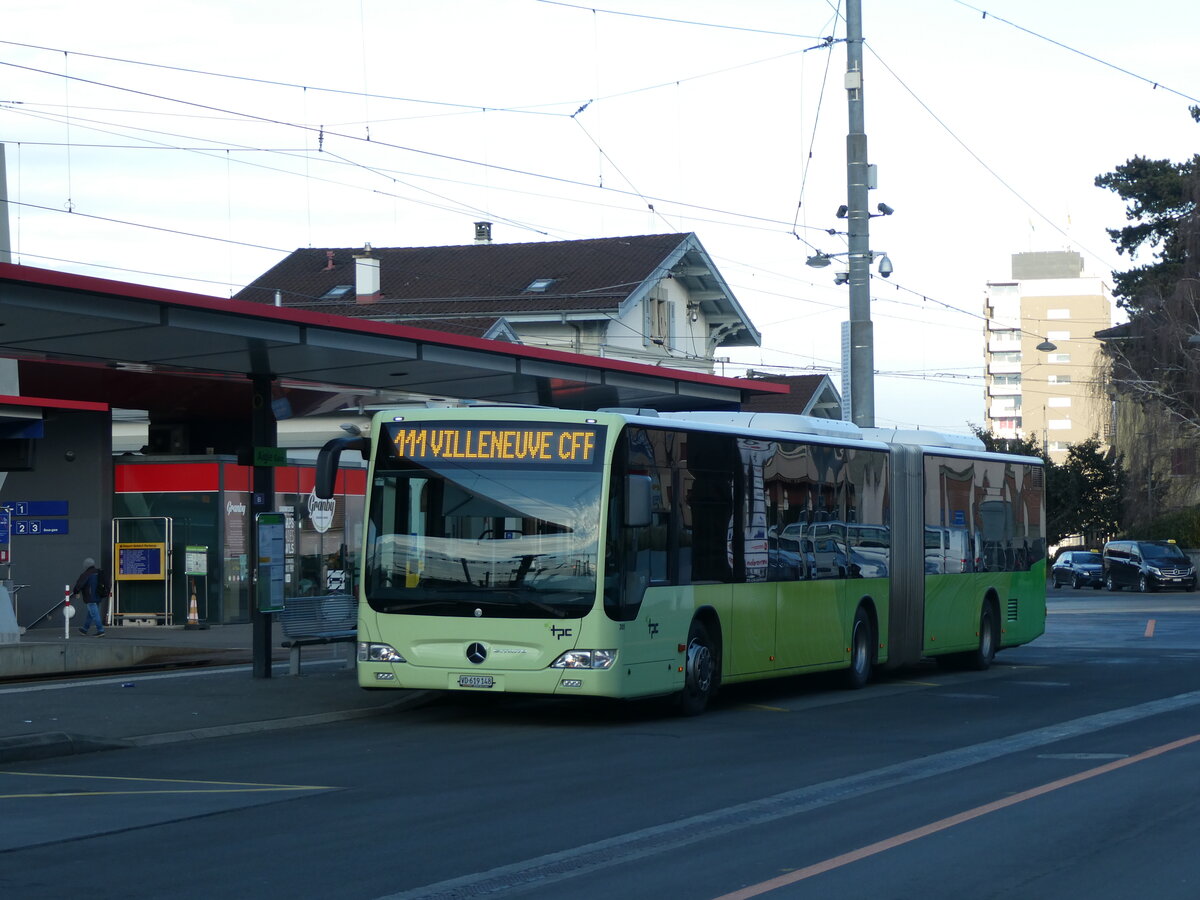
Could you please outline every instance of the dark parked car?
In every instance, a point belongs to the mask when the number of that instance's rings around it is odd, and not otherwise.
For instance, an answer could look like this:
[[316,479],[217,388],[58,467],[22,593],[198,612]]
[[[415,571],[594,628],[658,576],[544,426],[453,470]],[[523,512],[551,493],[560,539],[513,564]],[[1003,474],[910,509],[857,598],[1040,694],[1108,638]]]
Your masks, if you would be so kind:
[[1111,541],[1104,546],[1103,561],[1105,585],[1108,590],[1115,591],[1125,587],[1132,587],[1143,592],[1169,587],[1190,591],[1196,587],[1196,570],[1189,558],[1174,541]]
[[1103,555],[1096,551],[1067,551],[1062,553],[1052,566],[1052,581],[1055,588],[1067,583],[1077,589],[1088,586],[1098,589],[1104,586],[1103,563]]

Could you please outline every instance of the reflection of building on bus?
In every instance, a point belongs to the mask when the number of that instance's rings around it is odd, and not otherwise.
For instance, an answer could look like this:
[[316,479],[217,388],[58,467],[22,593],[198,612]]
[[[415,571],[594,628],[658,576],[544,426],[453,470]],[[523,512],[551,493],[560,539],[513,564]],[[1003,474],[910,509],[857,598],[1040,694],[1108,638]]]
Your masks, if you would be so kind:
[[380,413],[368,438],[340,438],[329,442],[318,463],[318,493],[343,449],[358,449],[372,461],[359,605],[359,679],[361,686],[502,691],[631,698],[672,694],[686,712],[700,712],[719,684],[829,669],[844,669],[850,686],[864,685],[873,667],[910,665],[925,656],[984,669],[998,649],[1030,641],[1043,631],[1045,578],[1044,499],[1041,460],[984,452],[978,441],[920,432],[919,438],[862,430],[845,422],[768,414],[579,412],[542,409],[470,408]]

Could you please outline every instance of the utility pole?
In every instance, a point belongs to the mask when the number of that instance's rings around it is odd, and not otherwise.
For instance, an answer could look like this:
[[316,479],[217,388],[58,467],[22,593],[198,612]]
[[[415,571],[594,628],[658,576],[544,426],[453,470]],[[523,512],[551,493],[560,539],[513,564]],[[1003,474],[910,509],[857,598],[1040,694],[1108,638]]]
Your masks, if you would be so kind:
[[9,209],[5,155],[5,145],[0,142],[0,263],[12,263],[10,241]]
[[861,0],[848,0],[846,8],[847,46],[847,68],[845,79],[849,110],[849,128],[847,138],[847,199],[849,291],[849,317],[844,338],[848,346],[850,381],[851,421],[861,427],[875,427],[874,396],[873,328],[870,313],[870,270],[872,259],[869,240],[868,185],[869,173],[863,95]]

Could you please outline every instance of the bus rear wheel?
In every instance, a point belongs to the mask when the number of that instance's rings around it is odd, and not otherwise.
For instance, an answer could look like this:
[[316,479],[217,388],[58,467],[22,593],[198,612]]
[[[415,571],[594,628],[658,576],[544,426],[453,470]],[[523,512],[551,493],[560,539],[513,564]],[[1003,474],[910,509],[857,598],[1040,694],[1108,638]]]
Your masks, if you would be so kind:
[[996,634],[993,610],[990,603],[985,603],[981,611],[979,629],[979,645],[976,650],[967,654],[966,661],[968,668],[978,671],[988,670],[995,656],[996,650]]
[[677,697],[677,709],[683,716],[694,716],[703,713],[716,689],[719,675],[718,660],[711,638],[704,623],[697,619],[692,622],[689,632],[686,650],[684,687]]
[[846,677],[847,688],[859,689],[865,686],[870,679],[873,662],[873,651],[874,639],[872,625],[865,609],[860,606],[856,612],[851,634],[850,651],[850,663]]

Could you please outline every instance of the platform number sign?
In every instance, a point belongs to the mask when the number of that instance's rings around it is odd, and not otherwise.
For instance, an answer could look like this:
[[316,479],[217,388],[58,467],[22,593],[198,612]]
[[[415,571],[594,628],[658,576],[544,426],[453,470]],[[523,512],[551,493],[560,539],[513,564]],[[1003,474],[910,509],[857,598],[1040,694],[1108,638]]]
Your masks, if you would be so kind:
[[65,500],[41,500],[37,501],[14,501],[5,508],[9,518],[8,535],[63,535],[69,533],[69,502]]

